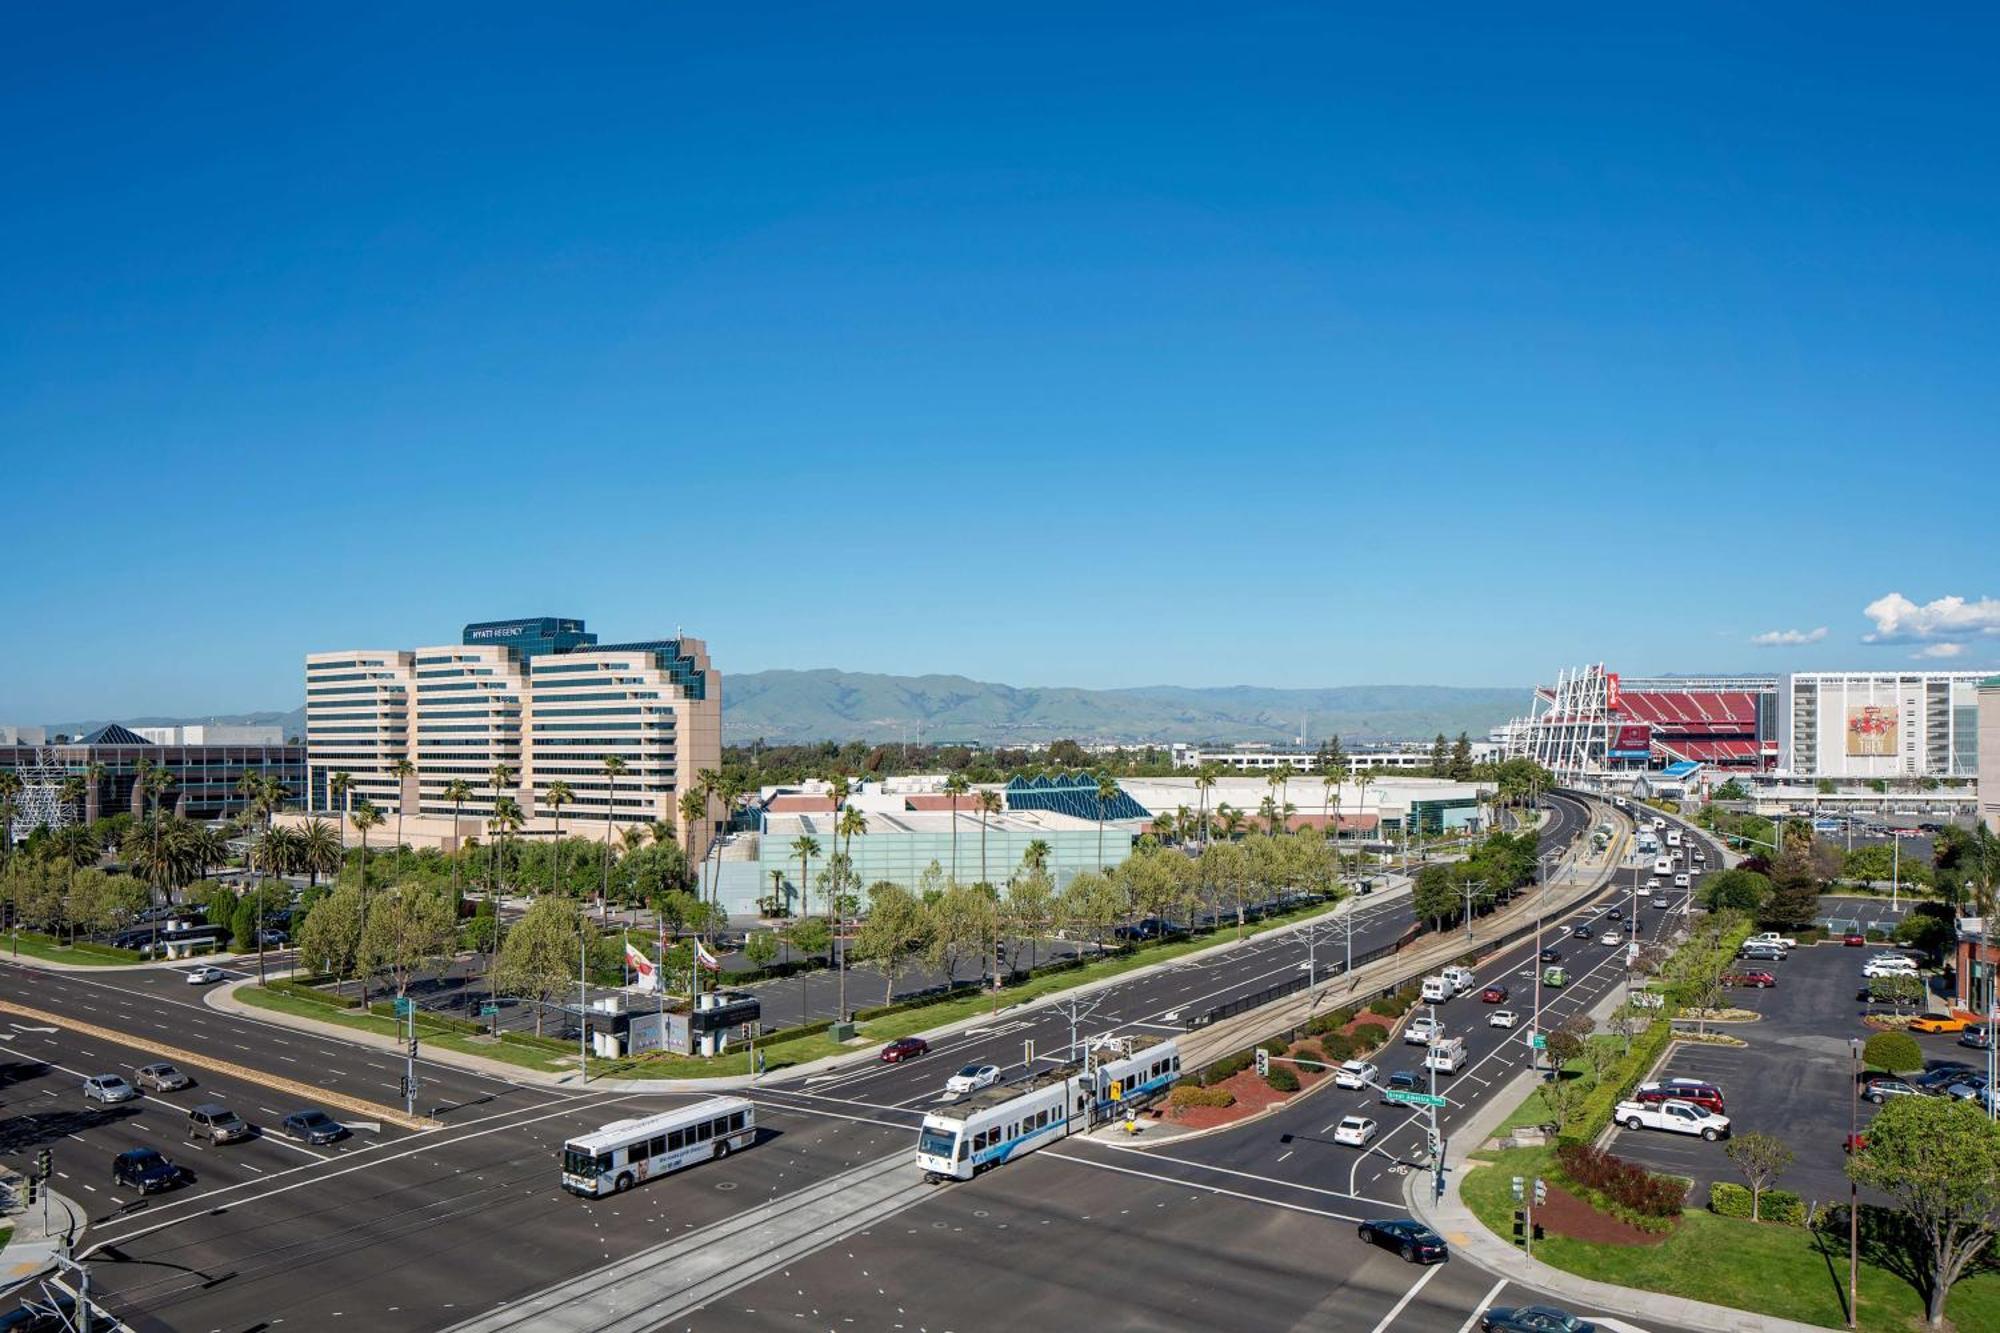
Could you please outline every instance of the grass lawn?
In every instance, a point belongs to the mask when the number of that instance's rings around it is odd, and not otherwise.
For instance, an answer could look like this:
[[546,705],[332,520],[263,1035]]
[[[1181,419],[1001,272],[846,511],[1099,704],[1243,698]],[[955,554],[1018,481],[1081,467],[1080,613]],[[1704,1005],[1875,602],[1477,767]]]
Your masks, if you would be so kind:
[[[1808,1230],[1720,1217],[1691,1209],[1673,1234],[1660,1245],[1632,1247],[1586,1243],[1550,1235],[1535,1246],[1535,1258],[1578,1275],[1623,1286],[1655,1291],[1830,1327],[1845,1326],[1846,1246],[1837,1240],[1825,1242]],[[1533,1177],[1553,1157],[1550,1149],[1523,1149],[1488,1156],[1462,1180],[1462,1196],[1469,1207],[1496,1235],[1511,1236],[1513,1207],[1511,1176]],[[1923,1308],[1919,1293],[1896,1274],[1864,1262],[1860,1271],[1860,1328],[1905,1331],[1922,1324]],[[1960,1281],[1953,1289],[1946,1311],[1959,1330],[2000,1328],[2000,1274],[1990,1273]]]
[[[235,992],[236,997],[248,1005],[393,1038],[400,1036],[398,1022],[391,1018],[354,1011],[255,986],[241,986]],[[447,1030],[419,1026],[420,1039],[424,1044],[544,1072],[562,1072],[574,1068],[574,1062],[552,1052],[511,1042],[493,1041]]]
[[113,953],[73,949],[45,937],[11,934],[4,939],[4,946],[10,956],[21,955],[41,960],[94,967],[121,966],[143,961],[137,952],[121,951]]

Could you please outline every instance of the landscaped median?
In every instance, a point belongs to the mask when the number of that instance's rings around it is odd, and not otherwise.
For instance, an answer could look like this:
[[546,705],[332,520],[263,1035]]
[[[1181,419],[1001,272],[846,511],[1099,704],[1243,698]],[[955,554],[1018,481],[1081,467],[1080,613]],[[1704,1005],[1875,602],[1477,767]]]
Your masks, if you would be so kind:
[[7,933],[4,946],[11,956],[83,967],[104,967],[136,964],[146,960],[138,952],[87,941],[66,944],[52,937],[32,932],[18,931]]
[[[1649,1235],[1622,1243],[1563,1235],[1549,1229],[1534,1245],[1534,1258],[1570,1273],[1619,1286],[1673,1295],[1828,1327],[1844,1327],[1848,1247],[1844,1214],[1836,1210],[1817,1230],[1774,1221],[1756,1222],[1689,1209],[1660,1236]],[[1513,1177],[1561,1181],[1553,1147],[1476,1154],[1460,1186],[1463,1202],[1488,1228],[1503,1238],[1512,1236],[1514,1219]],[[1909,1280],[1865,1258],[1860,1270],[1860,1328],[1896,1333],[1921,1325],[1925,1307]],[[1989,1272],[1961,1280],[1953,1289],[1946,1312],[1959,1330],[2000,1329],[2000,1273]]]

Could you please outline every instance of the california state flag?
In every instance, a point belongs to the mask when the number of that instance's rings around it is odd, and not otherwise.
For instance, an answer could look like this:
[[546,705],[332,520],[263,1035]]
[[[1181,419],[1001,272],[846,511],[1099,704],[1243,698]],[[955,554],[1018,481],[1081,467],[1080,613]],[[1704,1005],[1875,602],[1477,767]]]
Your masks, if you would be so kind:
[[720,972],[720,964],[716,956],[709,952],[702,941],[697,938],[694,942],[696,958],[699,965],[712,972]]
[[658,989],[658,978],[656,965],[628,940],[625,946],[625,958],[627,966],[635,973],[635,984],[650,989]]

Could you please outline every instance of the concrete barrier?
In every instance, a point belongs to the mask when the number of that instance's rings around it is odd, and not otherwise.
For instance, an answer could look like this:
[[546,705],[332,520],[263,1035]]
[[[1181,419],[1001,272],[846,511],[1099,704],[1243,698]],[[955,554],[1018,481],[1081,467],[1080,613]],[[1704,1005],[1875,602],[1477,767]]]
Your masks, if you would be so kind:
[[304,1082],[175,1047],[60,1014],[35,1009],[0,1000],[0,1012],[71,1030],[153,1054],[176,1064],[211,1071],[298,1096],[310,1104],[338,1109],[412,1130],[442,1129],[442,1122],[426,1117],[410,1115],[398,1108],[339,1093]]

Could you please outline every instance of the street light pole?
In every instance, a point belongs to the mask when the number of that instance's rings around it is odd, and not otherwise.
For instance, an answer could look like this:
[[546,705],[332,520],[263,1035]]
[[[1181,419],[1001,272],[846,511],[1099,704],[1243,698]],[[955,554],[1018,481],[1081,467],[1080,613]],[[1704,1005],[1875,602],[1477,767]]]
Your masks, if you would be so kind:
[[[1848,1328],[1855,1328],[1857,1323],[1858,1269],[1858,1184],[1850,1173],[1850,1253],[1847,1320]],[[1848,1142],[1850,1154],[1854,1149],[1858,1111],[1859,1087],[1862,1041],[1857,1038],[1850,1038],[1851,1064],[1850,1091],[1850,1133]]]
[[580,920],[579,927],[579,1049],[582,1083],[587,1085],[588,1079],[587,980],[587,935],[583,924]]

